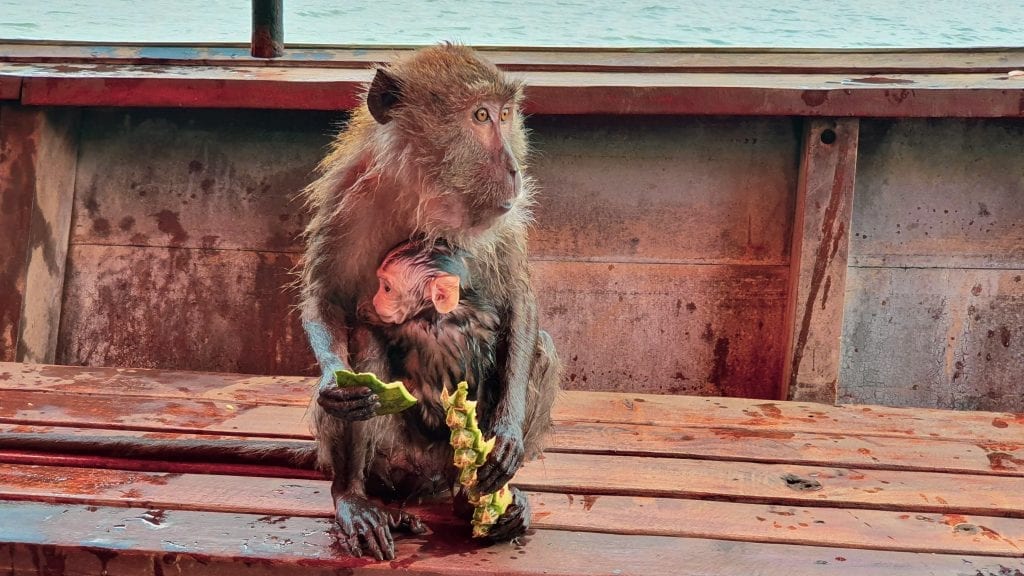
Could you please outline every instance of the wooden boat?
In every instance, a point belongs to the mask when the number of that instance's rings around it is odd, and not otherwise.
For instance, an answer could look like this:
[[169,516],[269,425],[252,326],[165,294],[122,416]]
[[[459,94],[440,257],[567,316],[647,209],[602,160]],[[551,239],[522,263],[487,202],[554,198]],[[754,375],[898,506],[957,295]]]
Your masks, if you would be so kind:
[[[792,51],[643,51],[484,49],[490,59],[527,80],[534,175],[542,188],[530,248],[543,317],[567,366],[554,446],[547,459],[529,464],[518,479],[533,495],[536,531],[527,545],[478,548],[434,509],[424,511],[439,527],[425,539],[403,539],[391,568],[420,573],[808,574],[1021,573],[1024,565],[1024,82],[1024,50],[826,52]],[[210,461],[203,447],[243,443],[273,447],[310,441],[301,418],[313,365],[287,291],[306,215],[292,197],[309,179],[335,127],[354,104],[370,65],[405,49],[292,47],[276,60],[255,59],[244,46],[63,45],[25,42],[0,45],[0,359],[0,513],[0,544],[10,555],[10,573],[298,572],[389,568],[331,551],[327,486],[316,472],[279,461]]]

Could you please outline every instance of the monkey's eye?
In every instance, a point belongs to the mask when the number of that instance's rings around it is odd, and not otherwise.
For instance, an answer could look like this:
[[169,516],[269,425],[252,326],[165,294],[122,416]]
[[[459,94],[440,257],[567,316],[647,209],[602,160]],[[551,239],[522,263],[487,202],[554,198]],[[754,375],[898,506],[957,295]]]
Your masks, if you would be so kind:
[[490,118],[489,111],[485,108],[481,107],[474,112],[474,116],[475,120],[482,123],[487,122]]
[[385,292],[390,293],[392,289],[391,285],[389,283],[385,282],[383,284],[383,288]]
[[501,110],[500,115],[500,119],[502,122],[507,121],[510,116],[511,113],[510,108],[506,107]]

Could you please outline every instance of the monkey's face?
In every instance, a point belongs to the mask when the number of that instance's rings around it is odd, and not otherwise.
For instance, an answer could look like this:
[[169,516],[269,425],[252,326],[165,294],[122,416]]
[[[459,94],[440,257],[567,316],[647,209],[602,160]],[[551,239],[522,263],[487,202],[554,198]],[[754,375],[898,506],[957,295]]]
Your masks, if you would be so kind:
[[379,284],[378,289],[372,300],[373,308],[378,321],[389,324],[400,324],[416,316],[431,306],[440,314],[449,313],[457,307],[460,297],[460,280],[458,276],[433,269],[407,257],[386,258],[377,273]]
[[390,324],[401,324],[413,316],[423,308],[423,296],[414,288],[425,279],[423,275],[400,262],[392,265],[382,265],[377,274],[379,283],[378,289],[372,300],[374,310],[381,321]]
[[527,151],[526,136],[519,107],[523,88],[469,49],[461,46],[440,46],[422,50],[379,70],[367,94],[367,107],[377,122],[387,125],[417,168],[417,182],[420,186],[420,216],[430,230],[449,237],[451,233],[485,232],[508,213],[525,208],[523,168]]

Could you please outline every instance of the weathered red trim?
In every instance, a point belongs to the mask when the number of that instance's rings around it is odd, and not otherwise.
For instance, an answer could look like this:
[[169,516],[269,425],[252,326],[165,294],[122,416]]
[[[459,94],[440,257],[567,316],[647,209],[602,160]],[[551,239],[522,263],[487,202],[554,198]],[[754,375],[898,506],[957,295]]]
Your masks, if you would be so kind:
[[[1024,80],[989,74],[947,74],[880,76],[829,74],[738,74],[578,72],[530,72],[521,75],[528,84],[526,110],[533,114],[608,114],[796,116],[921,117],[1024,117]],[[337,110],[355,107],[362,84],[369,79],[369,69],[354,69],[124,65],[42,65],[0,64],[0,77],[22,78],[21,102],[28,105],[297,109],[308,110]]]
[[21,96],[22,82],[22,78],[17,76],[6,76],[0,75],[0,101],[5,100],[19,100]]

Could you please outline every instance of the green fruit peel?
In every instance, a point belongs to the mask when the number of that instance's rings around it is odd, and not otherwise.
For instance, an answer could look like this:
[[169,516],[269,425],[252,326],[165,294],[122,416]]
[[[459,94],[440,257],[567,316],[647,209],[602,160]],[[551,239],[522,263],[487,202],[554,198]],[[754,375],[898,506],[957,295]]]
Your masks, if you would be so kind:
[[410,394],[401,381],[389,383],[384,383],[375,375],[371,373],[355,373],[347,370],[335,371],[336,380],[339,387],[366,387],[372,390],[379,398],[381,406],[376,412],[378,416],[398,413],[416,404],[418,400]]

